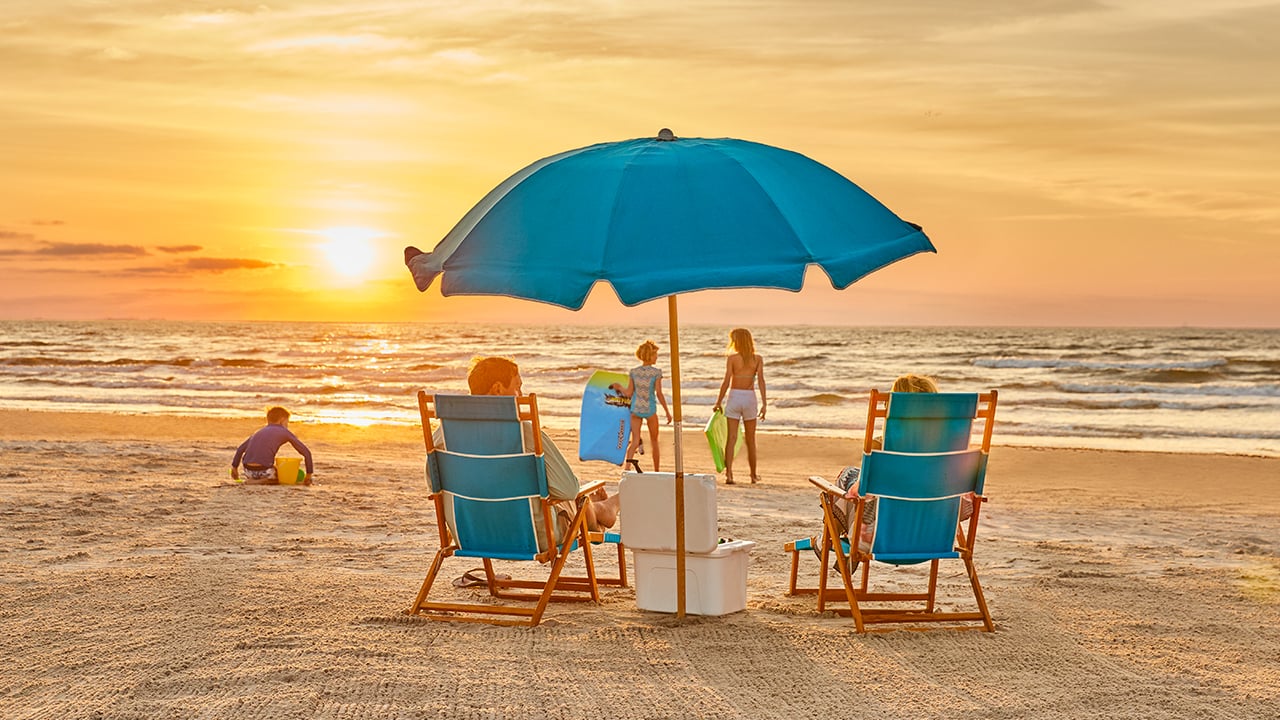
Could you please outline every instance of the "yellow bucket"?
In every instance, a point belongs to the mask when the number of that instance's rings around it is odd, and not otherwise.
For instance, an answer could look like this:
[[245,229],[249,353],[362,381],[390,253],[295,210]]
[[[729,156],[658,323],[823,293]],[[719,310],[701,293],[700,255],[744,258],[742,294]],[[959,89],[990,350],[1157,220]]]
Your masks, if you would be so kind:
[[305,477],[305,472],[300,470],[301,458],[293,457],[287,457],[281,458],[279,457],[275,459],[275,466],[278,478],[280,484],[298,484],[302,483]]

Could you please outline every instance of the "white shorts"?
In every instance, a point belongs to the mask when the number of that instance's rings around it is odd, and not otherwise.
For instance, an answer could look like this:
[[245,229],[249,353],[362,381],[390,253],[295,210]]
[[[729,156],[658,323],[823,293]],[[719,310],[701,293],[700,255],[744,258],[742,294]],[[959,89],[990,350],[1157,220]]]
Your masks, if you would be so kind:
[[758,411],[756,394],[754,390],[742,389],[730,389],[723,410],[726,418],[747,421],[753,421],[757,419]]
[[278,476],[277,469],[273,466],[262,469],[256,469],[242,468],[241,473],[241,482],[251,485],[256,484],[278,484]]

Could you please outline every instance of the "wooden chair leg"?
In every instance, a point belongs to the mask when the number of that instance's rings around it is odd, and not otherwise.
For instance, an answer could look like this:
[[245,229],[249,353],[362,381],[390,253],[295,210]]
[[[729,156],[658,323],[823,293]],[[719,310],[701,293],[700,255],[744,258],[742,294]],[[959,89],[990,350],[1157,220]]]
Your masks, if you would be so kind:
[[441,567],[444,556],[444,552],[439,550],[436,554],[432,564],[417,595],[413,604],[409,610],[409,614],[416,614],[421,608],[428,594]]
[[580,538],[579,543],[583,552],[585,561],[588,580],[590,587],[590,591],[593,602],[599,602],[599,594],[592,550],[592,545],[589,539],[588,532],[585,526],[585,516],[582,521],[582,527],[580,531]]
[[993,622],[978,579],[976,568],[970,555],[966,554],[964,560],[971,584],[979,610],[983,618],[984,629],[989,632],[994,632]]
[[827,574],[826,570],[830,547],[824,526],[822,537],[822,548],[820,552],[819,565],[819,581],[817,593],[817,609],[819,613],[824,612],[826,608],[827,582]]
[[791,556],[788,595],[794,597],[797,593],[798,572],[799,556],[799,550],[792,546],[791,551]]
[[852,585],[851,571],[847,562],[842,565],[841,569],[848,597],[851,616],[854,620],[856,633],[865,633],[866,629],[863,614],[859,602],[859,595],[865,596],[868,579],[867,575],[869,562],[865,558],[861,558],[856,543],[851,545],[850,559],[857,557],[863,567],[860,588],[855,591]]
[[619,572],[619,580],[622,587],[628,587],[627,570],[624,545],[621,543],[617,543],[618,562]]
[[939,564],[939,559],[933,559],[930,564],[930,572],[928,590],[928,598],[926,602],[925,612],[931,613],[934,612],[936,596],[937,580]]
[[560,574],[568,557],[568,553],[559,553],[554,561],[552,569],[544,590],[539,598],[533,614],[531,618],[531,626],[536,626],[550,601]]

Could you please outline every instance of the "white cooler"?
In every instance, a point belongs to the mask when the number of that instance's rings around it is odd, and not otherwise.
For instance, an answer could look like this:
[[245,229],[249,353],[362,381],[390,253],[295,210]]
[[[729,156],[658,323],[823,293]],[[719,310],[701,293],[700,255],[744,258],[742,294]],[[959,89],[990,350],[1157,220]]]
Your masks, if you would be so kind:
[[[715,476],[703,474],[687,474],[684,479],[685,501],[685,557],[686,613],[702,615],[721,615],[743,610],[746,603],[746,584],[749,553],[756,543],[742,540],[719,543]],[[677,612],[674,500],[675,473],[624,473],[620,483],[620,518],[622,542],[634,553],[637,606],[643,610],[662,612]]]
[[[686,613],[699,615],[723,615],[743,610],[746,605],[746,588],[749,553],[756,543],[746,540],[736,540],[720,544],[710,553],[686,553],[685,562],[686,594]],[[669,551],[634,550],[636,598],[638,607],[642,610],[673,613],[677,611],[677,578],[676,553]]]

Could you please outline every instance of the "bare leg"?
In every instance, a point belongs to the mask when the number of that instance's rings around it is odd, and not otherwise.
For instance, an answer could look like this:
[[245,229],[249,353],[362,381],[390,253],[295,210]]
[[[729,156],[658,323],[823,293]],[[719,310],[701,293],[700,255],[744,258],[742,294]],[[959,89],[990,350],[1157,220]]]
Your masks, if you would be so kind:
[[[587,518],[589,523],[594,522],[595,527],[589,529],[596,530],[613,527],[617,520],[620,507],[619,495],[607,496],[602,487],[598,492],[593,494],[588,510],[591,514]],[[599,498],[602,494],[606,497]]]
[[727,419],[728,438],[724,450],[726,484],[735,484],[733,479],[732,468],[739,426],[739,419]]
[[745,442],[747,451],[751,482],[754,484],[758,482],[757,463],[756,428],[757,420],[744,420],[745,434]]
[[588,498],[585,502],[583,510],[585,524],[588,531],[599,531],[599,522],[595,510],[596,502]]
[[649,433],[651,442],[653,466],[656,473],[660,471],[660,466],[659,432],[658,417],[654,415],[647,418]]
[[630,437],[628,446],[626,451],[625,458],[628,463],[634,459],[636,450],[639,445],[641,440],[640,431],[643,419],[634,415],[630,416]]

